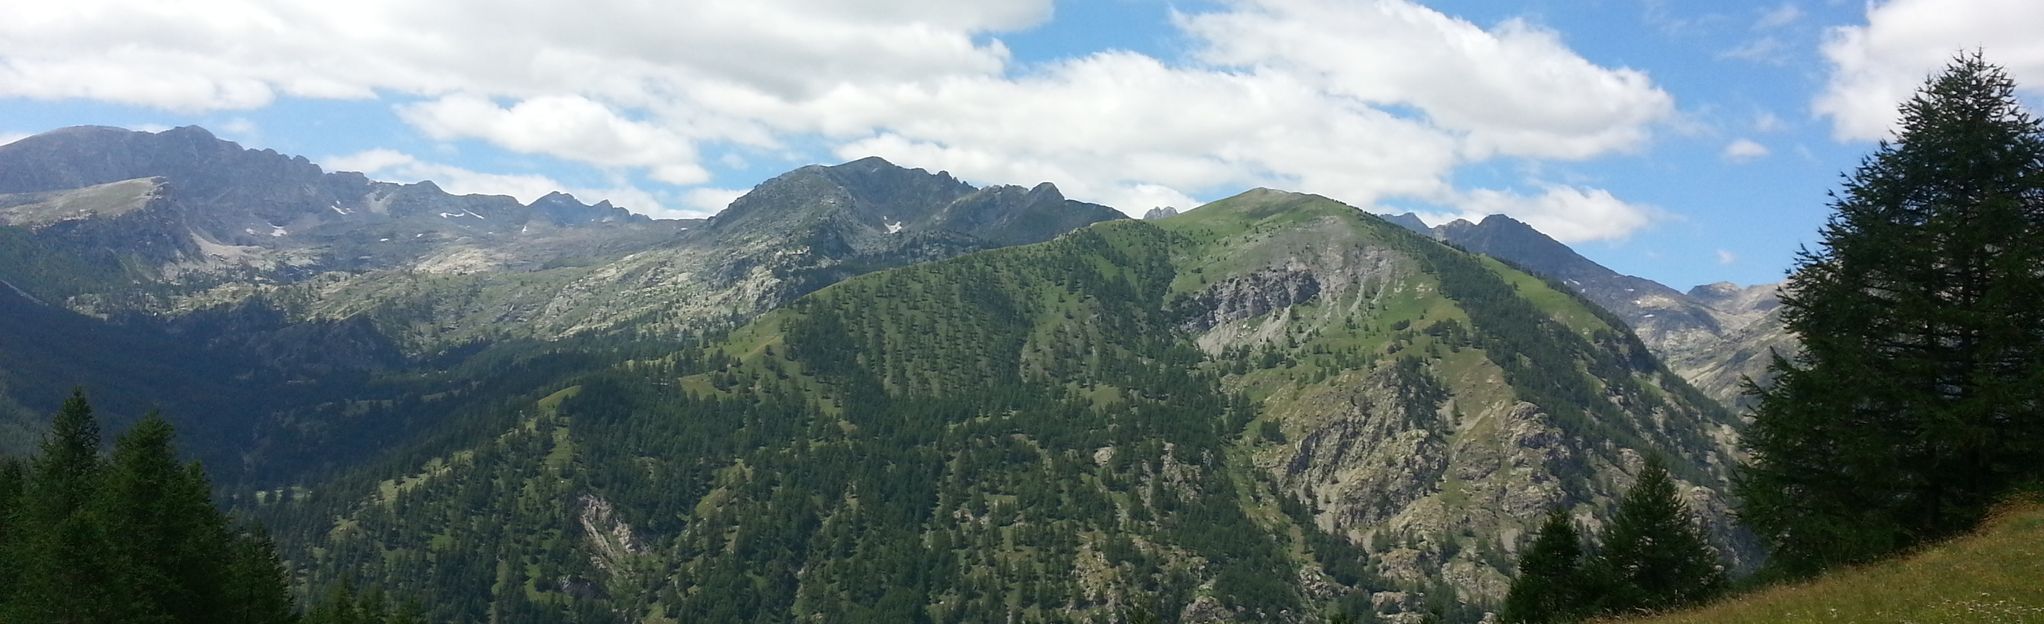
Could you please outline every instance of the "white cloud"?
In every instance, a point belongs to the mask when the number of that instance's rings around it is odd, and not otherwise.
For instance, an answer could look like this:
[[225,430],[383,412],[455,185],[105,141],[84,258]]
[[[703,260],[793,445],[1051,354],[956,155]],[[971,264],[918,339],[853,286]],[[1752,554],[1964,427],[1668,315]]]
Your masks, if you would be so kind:
[[1751,125],[1755,132],[1764,133],[1773,133],[1786,129],[1786,123],[1777,115],[1771,111],[1762,110],[1756,113]]
[[[1140,211],[1163,202],[1192,206],[1191,194],[1207,190],[1229,192],[1263,184],[1315,191],[1364,205],[1386,196],[1445,197],[1449,190],[1443,178],[1457,163],[1455,139],[1418,121],[1403,119],[1324,94],[1313,85],[1281,74],[1247,74],[1171,67],[1144,55],[1105,53],[1058,65],[1020,80],[982,79],[952,81],[934,88],[849,94],[816,110],[816,118],[857,126],[884,125],[888,131],[849,140],[837,150],[839,157],[878,155],[903,164],[948,169],[966,179],[981,182],[1055,181],[1070,197]],[[852,114],[872,114],[871,119],[843,119]]]
[[1757,30],[1764,30],[1781,28],[1797,21],[1804,15],[1803,11],[1793,3],[1784,3],[1772,9],[1765,10],[1755,21],[1753,28]]
[[1600,189],[1551,184],[1544,186],[1540,194],[1531,196],[1509,191],[1479,189],[1466,193],[1456,206],[1459,210],[1449,213],[1419,213],[1426,223],[1443,223],[1458,219],[1476,222],[1491,214],[1508,214],[1563,243],[1621,240],[1652,223],[1661,214],[1658,209],[1622,201],[1606,190]]
[[1785,65],[1789,59],[1787,57],[1787,44],[1781,39],[1771,36],[1767,36],[1744,42],[1737,46],[1719,52],[1716,58],[1739,60],[1750,62],[1777,65]]
[[1768,156],[1771,152],[1766,146],[1750,139],[1744,138],[1739,138],[1727,144],[1721,152],[1721,156],[1724,160],[1737,164],[1744,164]]
[[1716,259],[1720,265],[1731,265],[1737,262],[1737,255],[1730,251],[1721,249],[1715,251]]
[[[774,0],[662,3],[598,0],[574,4],[380,0],[333,3],[197,0],[172,6],[100,0],[0,0],[0,97],[89,98],[184,111],[254,108],[282,97],[388,99],[417,131],[438,141],[479,141],[518,153],[541,154],[681,187],[710,181],[703,153],[727,146],[778,158],[815,144],[846,158],[876,155],[986,183],[1056,182],[1069,196],[1139,213],[1154,205],[1185,206],[1255,185],[1319,192],[1364,207],[1390,198],[1460,210],[1470,197],[1450,182],[1460,168],[1506,158],[1577,160],[1643,148],[1658,126],[1674,122],[1674,99],[1639,70],[1601,65],[1576,53],[1551,29],[1518,18],[1483,27],[1407,0],[1231,0],[1173,17],[1191,54],[1180,62],[1114,50],[1028,65],[1016,65],[998,36],[1038,25],[1052,15],[1053,0]],[[1587,239],[1618,237],[1648,222],[1607,193],[1571,188],[1495,205],[1552,223]],[[365,152],[354,155],[389,176],[437,178],[450,189],[497,182],[505,194],[529,194],[551,180],[498,175]],[[646,205],[705,210],[729,191],[698,187],[647,196]],[[1556,202],[1608,210],[1561,210]]]
[[1928,77],[1964,50],[1982,49],[1988,61],[2005,66],[2020,88],[2033,96],[2044,95],[2044,37],[2039,36],[2040,25],[2044,25],[2044,2],[2029,0],[1891,0],[1867,5],[1866,24],[1830,29],[1821,50],[1831,66],[1827,87],[1813,101],[1813,111],[1832,121],[1834,138],[1841,140],[1869,140],[1887,137],[1900,107]]
[[746,189],[701,187],[690,190],[683,194],[681,203],[692,216],[703,216],[712,215],[725,209],[730,203],[746,193]]
[[644,167],[655,179],[674,184],[696,184],[709,180],[709,172],[698,165],[696,151],[689,139],[659,126],[625,119],[603,104],[580,96],[544,96],[524,100],[506,109],[484,98],[458,95],[399,107],[400,117],[429,136],[441,140],[473,138],[484,140],[503,148],[527,154],[546,154],[606,167]]
[[216,129],[224,136],[232,140],[245,144],[257,142],[261,136],[260,126],[255,122],[245,117],[233,117],[217,125]]
[[356,171],[375,179],[407,183],[429,181],[452,194],[508,195],[526,204],[555,191],[566,192],[585,202],[595,202],[607,199],[633,212],[659,218],[702,216],[691,210],[669,208],[667,203],[653,193],[627,185],[591,188],[566,185],[548,176],[529,174],[502,174],[482,172],[451,165],[426,161],[394,150],[379,148],[351,154],[331,156],[319,160],[330,171]]
[[1639,70],[1601,68],[1571,51],[1554,31],[1514,18],[1488,30],[1409,1],[1383,0],[1359,3],[1340,0],[1236,0],[1225,10],[1179,17],[1182,26],[1202,40],[1197,54],[1208,61],[1228,66],[1286,71],[1321,82],[1331,92],[1373,104],[1415,107],[1440,126],[1467,135],[1466,149],[1481,157],[1491,154],[1576,159],[1639,146],[1648,136],[1648,126],[1671,115],[1674,101]]

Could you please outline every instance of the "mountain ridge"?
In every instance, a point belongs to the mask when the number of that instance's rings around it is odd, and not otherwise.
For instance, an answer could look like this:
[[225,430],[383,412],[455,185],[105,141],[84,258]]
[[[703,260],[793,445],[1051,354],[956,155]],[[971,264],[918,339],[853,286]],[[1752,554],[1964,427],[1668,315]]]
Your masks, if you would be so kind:
[[1414,231],[1468,250],[1493,256],[1572,289],[1625,320],[1649,347],[1678,373],[1718,401],[1740,409],[1750,400],[1743,394],[1747,378],[1766,383],[1771,352],[1793,355],[1798,348],[1777,314],[1776,285],[1767,284],[1742,287],[1724,282],[1700,285],[1684,292],[1647,279],[1618,273],[1587,258],[1527,224],[1504,215],[1489,215],[1475,224],[1461,219],[1430,228],[1412,212],[1385,218]]

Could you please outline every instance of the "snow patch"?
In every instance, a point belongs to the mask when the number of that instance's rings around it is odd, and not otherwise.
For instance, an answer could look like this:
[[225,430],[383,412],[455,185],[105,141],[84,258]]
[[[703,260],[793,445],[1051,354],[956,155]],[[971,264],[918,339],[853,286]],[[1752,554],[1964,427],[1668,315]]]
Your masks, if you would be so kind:
[[883,216],[883,222],[888,233],[891,234],[899,233],[904,227],[902,223],[897,221],[890,222],[887,217]]
[[338,203],[334,203],[329,207],[338,214],[345,215],[352,214],[351,211],[342,208]]
[[484,220],[484,217],[468,209],[464,209],[462,212],[456,213],[442,212],[438,213],[441,218],[446,219],[450,219],[460,217],[473,217],[480,220]]
[[284,227],[278,226],[274,224],[270,224],[272,229],[269,233],[269,236],[274,237],[282,237],[288,235],[288,231]]

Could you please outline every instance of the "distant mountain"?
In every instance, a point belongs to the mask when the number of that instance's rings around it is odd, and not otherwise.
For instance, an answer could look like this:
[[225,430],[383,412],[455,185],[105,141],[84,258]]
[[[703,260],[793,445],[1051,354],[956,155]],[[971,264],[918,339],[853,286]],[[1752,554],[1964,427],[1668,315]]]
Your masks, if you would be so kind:
[[435,621],[1067,620],[1302,621],[1330,614],[1475,622],[1501,598],[1532,523],[1557,504],[1594,525],[1651,455],[1667,456],[1733,566],[1753,563],[1724,501],[1738,419],[1666,368],[1625,325],[1674,336],[1733,332],[1727,319],[1768,316],[1766,292],[1714,286],[1685,294],[1611,275],[1520,223],[1497,220],[1415,232],[1322,197],[1261,189],[1149,222],[1064,197],[1053,185],[974,187],[951,176],[870,159],[797,169],[762,183],[709,220],[653,221],[556,193],[525,205],[506,197],[448,195],[432,184],[393,185],[222,141],[193,127],[152,134],[88,127],[46,133],[0,150],[0,339],[0,452],[25,448],[54,398],[81,382],[118,418],[161,405],[239,511],[273,528],[306,592],[344,580],[422,601]]
[[192,126],[155,133],[80,126],[33,136],[0,148],[0,227],[0,254],[35,257],[29,266],[0,267],[0,278],[39,298],[103,315],[126,309],[166,310],[193,304],[191,298],[210,289],[240,283],[292,283],[324,274],[398,270],[451,273],[530,270],[571,258],[614,257],[663,242],[691,225],[688,221],[652,221],[604,202],[589,206],[558,192],[527,205],[505,196],[449,195],[430,182],[408,185],[371,181],[357,173],[328,173],[301,157],[243,148]]
[[1146,212],[1142,218],[1145,220],[1154,220],[1172,217],[1178,215],[1179,211],[1174,207],[1164,206],[1166,207],[1155,207]]
[[[96,402],[115,412],[137,411],[150,403],[229,424],[187,427],[203,455],[230,479],[242,465],[278,480],[291,478],[279,463],[321,458],[347,463],[345,452],[301,456],[323,444],[395,435],[445,412],[420,404],[335,409],[344,396],[453,395],[475,390],[443,371],[472,365],[492,373],[542,344],[577,336],[622,336],[654,345],[743,323],[761,312],[852,275],[1001,246],[1041,241],[1120,213],[1063,198],[1053,186],[974,188],[951,177],[867,159],[834,167],[806,167],[762,184],[712,220],[654,220],[556,192],[525,205],[504,196],[450,195],[430,182],[402,185],[325,171],[302,158],[243,148],[192,126],[154,133],[87,126],[44,133],[0,148],[0,292],[19,305],[46,306],[8,329],[29,333],[114,336],[234,385],[172,384],[143,366],[76,366],[55,342],[18,341],[0,346],[0,434],[9,416],[51,409],[73,383],[107,390]],[[371,379],[406,380],[374,391],[360,385]]]
[[[1649,452],[1671,457],[1728,553],[1745,557],[1723,502],[1734,417],[1666,371],[1608,313],[1511,267],[1428,240],[1322,197],[1256,190],[1164,220],[1103,222],[1042,242],[851,277],[771,311],[722,338],[525,392],[461,439],[403,448],[394,462],[332,482],[276,510],[290,550],[319,583],[346,578],[425,598],[436,620],[554,621],[576,613],[610,613],[627,620],[1115,620],[1140,610],[1177,622],[1280,621],[1338,613],[1474,621],[1506,591],[1513,559],[1544,510],[1562,504],[1588,519],[1606,514]],[[841,224],[943,211],[867,210],[858,197],[883,197],[824,169],[798,175],[822,220]],[[908,194],[934,203],[952,194],[945,179],[899,177]]]
[[1537,275],[1561,283],[1624,320],[1642,340],[1675,371],[1703,391],[1727,405],[1743,405],[1742,380],[1748,377],[1765,380],[1769,349],[1780,349],[1785,355],[1795,351],[1793,338],[1787,335],[1775,311],[1774,284],[1741,288],[1727,283],[1700,286],[1685,293],[1647,279],[1620,274],[1578,254],[1574,250],[1526,224],[1503,215],[1491,215],[1474,224],[1462,219],[1429,228],[1415,215],[1408,213],[1386,218],[1405,227],[1468,250],[1496,257]]

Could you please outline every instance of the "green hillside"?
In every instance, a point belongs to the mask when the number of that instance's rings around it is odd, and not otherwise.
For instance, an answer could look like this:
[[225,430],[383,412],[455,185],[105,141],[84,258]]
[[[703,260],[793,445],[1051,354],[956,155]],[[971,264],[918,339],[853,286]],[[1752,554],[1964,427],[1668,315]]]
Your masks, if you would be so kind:
[[1926,622],[2021,623],[2044,621],[2044,549],[2044,506],[2033,501],[2003,509],[1975,533],[1898,559],[1830,574],[1817,580],[1736,597],[1707,608],[1655,617],[1619,621],[1642,624],[1737,623]]
[[1667,455],[1715,517],[1727,555],[1744,555],[1721,515],[1729,415],[1661,368],[1619,324],[1537,279],[1441,245],[1324,198],[1259,190],[1159,222],[1104,222],[1042,244],[996,250],[848,279],[770,313],[719,340],[530,391],[519,408],[473,419],[472,435],[394,453],[391,463],[266,507],[312,587],[343,579],[425,597],[442,620],[715,621],[1104,621],[1148,612],[1165,621],[1285,620],[1429,613],[1470,622],[1501,597],[1516,547],[1549,505],[1598,514],[1629,484],[1644,452]]

